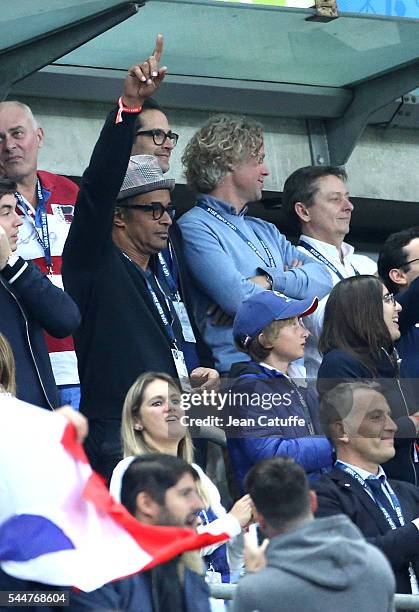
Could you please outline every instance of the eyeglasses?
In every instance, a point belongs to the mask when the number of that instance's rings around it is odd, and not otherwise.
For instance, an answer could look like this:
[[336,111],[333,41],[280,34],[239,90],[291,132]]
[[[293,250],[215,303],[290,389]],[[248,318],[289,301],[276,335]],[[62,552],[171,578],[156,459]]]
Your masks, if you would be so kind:
[[152,129],[150,130],[141,130],[136,132],[136,135],[141,135],[152,136],[155,145],[159,146],[163,145],[168,138],[172,143],[173,147],[176,147],[179,137],[179,135],[171,131],[165,132],[161,129]]
[[402,268],[413,263],[417,261],[419,261],[419,258],[415,258],[415,259],[405,262],[399,266],[398,267]]
[[141,210],[147,212],[151,211],[154,220],[160,220],[165,212],[167,213],[172,220],[175,218],[176,211],[176,207],[170,203],[166,207],[160,202],[153,202],[150,204],[118,204],[119,207],[124,208]]
[[382,299],[384,300],[382,301],[388,304],[392,304],[394,307],[396,304],[396,300],[393,293],[389,293],[385,295],[384,295]]

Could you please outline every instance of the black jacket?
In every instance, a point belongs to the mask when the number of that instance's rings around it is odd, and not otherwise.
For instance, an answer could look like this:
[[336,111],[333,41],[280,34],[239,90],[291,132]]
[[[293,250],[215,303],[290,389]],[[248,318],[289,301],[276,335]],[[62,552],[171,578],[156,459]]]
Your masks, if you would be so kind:
[[415,326],[419,321],[419,276],[411,284],[408,288],[397,294],[396,298],[402,307],[399,317],[399,326],[401,335],[400,339],[395,343],[401,359],[401,376],[405,378],[409,378],[411,383],[415,388],[415,394],[418,395],[419,383],[418,385],[419,373],[419,328]]
[[419,517],[419,489],[409,483],[391,479],[390,483],[399,500],[405,521],[405,526],[392,530],[378,507],[359,483],[350,475],[335,467],[330,474],[322,476],[320,480],[312,483],[312,488],[316,491],[319,505],[315,516],[323,517],[341,513],[347,515],[360,530],[368,541],[380,548],[390,561],[396,578],[396,591],[400,593],[411,593],[407,562],[412,561],[417,575],[419,578],[419,530],[411,521]]
[[[409,416],[418,410],[418,401],[412,394],[408,382],[404,379],[400,380],[397,368],[383,351],[383,359],[375,364],[377,373],[373,378],[381,387],[391,409],[391,415],[398,428],[395,438],[396,456],[384,464],[384,468],[389,477],[419,485],[419,464],[414,461],[414,451],[413,446],[416,435],[415,427]],[[340,382],[353,382],[353,379],[372,380],[371,372],[357,359],[341,349],[334,349],[324,355],[318,374],[317,387],[320,396]]]
[[56,338],[63,338],[73,333],[80,323],[80,313],[75,303],[65,292],[53,285],[49,279],[33,264],[19,257],[13,266],[6,265],[0,273],[0,329],[11,345],[16,363],[17,398],[44,408],[55,408],[58,404],[58,395],[47,349],[43,329]]
[[[92,155],[89,166],[84,173],[72,223],[63,254],[63,276],[65,287],[78,304],[82,315],[82,324],[74,337],[82,391],[80,409],[92,420],[120,419],[125,396],[132,383],[143,371],[161,371],[173,376],[177,376],[169,341],[158,313],[150,296],[143,276],[135,265],[128,260],[112,240],[112,231],[115,202],[128,165],[134,134],[136,114],[124,114],[122,123],[115,124],[116,110],[108,117]],[[184,293],[189,285],[176,230],[171,234],[179,266],[181,288]],[[210,366],[211,362],[199,341],[197,346],[201,364]],[[189,294],[182,296],[188,307]],[[195,338],[200,338],[195,327]]]
[[[166,612],[159,603],[159,594],[153,579],[154,570],[139,573],[121,580],[109,583],[98,589],[89,593],[83,592],[70,592],[70,608],[72,612],[105,611],[109,612],[117,610],[128,612]],[[184,572],[183,596],[184,600],[183,611],[188,612],[210,612],[209,591],[204,577],[185,567]],[[171,584],[168,588],[170,594]],[[159,567],[164,568],[164,565]]]

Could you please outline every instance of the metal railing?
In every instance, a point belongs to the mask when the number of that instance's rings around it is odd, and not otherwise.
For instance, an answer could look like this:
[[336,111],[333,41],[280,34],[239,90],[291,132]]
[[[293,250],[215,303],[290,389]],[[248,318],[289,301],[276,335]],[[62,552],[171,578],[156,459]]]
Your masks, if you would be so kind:
[[[209,584],[209,586],[211,597],[218,599],[232,600],[236,589],[237,585],[233,584]],[[397,594],[395,596],[395,609],[398,610],[402,609],[405,610],[419,610],[419,595]]]

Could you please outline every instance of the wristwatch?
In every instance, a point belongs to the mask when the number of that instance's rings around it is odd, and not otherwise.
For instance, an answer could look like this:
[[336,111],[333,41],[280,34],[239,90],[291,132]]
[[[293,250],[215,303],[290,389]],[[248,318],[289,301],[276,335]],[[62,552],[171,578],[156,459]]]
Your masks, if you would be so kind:
[[269,289],[267,290],[272,290],[273,288],[273,281],[270,275],[266,274],[265,273],[265,277],[267,281],[269,284]]

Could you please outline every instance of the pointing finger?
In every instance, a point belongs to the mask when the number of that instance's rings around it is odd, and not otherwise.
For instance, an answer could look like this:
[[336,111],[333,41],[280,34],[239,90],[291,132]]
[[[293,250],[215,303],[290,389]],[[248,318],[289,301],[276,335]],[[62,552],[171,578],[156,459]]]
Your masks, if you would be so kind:
[[158,63],[160,60],[163,50],[163,36],[162,34],[158,34],[156,38],[155,49],[154,47],[153,55]]

